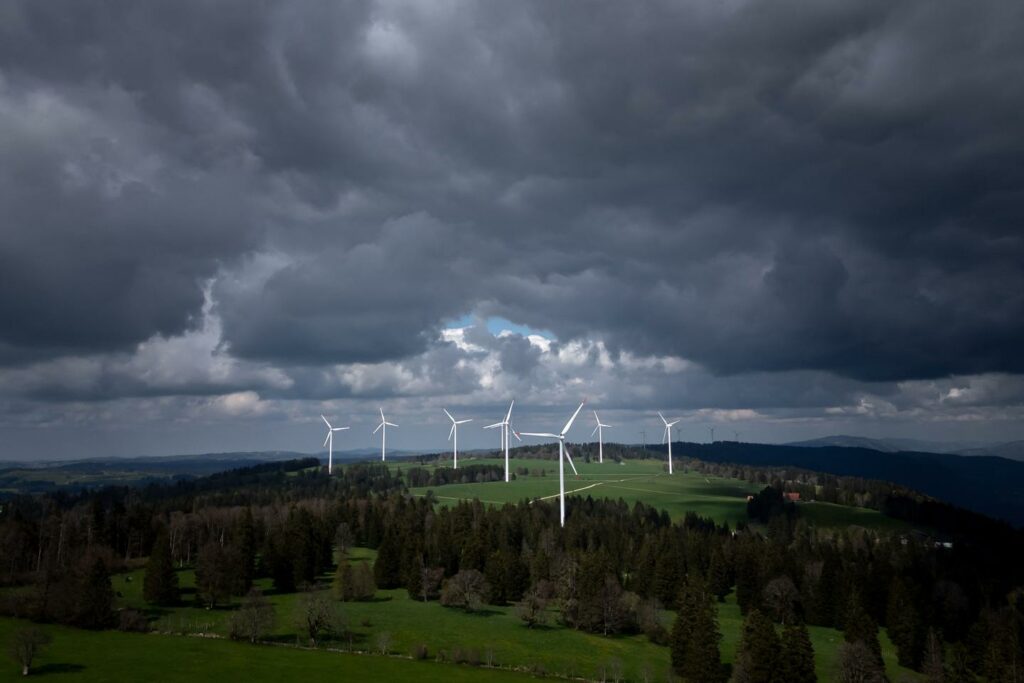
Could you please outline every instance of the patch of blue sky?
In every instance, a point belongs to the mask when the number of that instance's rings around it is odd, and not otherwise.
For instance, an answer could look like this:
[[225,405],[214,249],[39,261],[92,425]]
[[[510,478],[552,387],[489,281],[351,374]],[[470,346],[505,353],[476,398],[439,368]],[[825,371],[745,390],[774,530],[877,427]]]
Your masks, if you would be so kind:
[[[501,317],[488,317],[485,322],[485,326],[492,335],[497,336],[504,332],[509,332],[523,336],[536,335],[549,339],[555,339],[555,335],[547,330],[533,328],[526,325],[516,323]],[[473,314],[466,314],[458,318],[445,321],[445,327],[450,329],[467,327],[477,323],[478,319]]]

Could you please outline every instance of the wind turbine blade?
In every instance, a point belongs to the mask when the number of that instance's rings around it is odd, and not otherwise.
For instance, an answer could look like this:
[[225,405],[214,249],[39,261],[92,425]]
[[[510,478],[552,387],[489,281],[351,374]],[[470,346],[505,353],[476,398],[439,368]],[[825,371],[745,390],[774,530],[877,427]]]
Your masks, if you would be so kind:
[[599,423],[597,427],[596,425],[591,434],[591,437],[598,432],[599,427],[600,429],[600,425]]
[[576,410],[573,415],[566,424],[561,433],[562,437],[566,434],[571,427],[574,421],[584,405],[586,401],[583,401]]
[[447,440],[451,440],[453,434],[454,434],[456,427],[456,423],[453,422],[449,435]]
[[384,414],[381,406],[380,408],[379,408],[382,419],[382,423],[383,422],[385,421]]
[[328,443],[328,442],[331,438],[331,432],[328,432],[328,433],[327,437],[326,437],[322,447],[326,447]]
[[454,422],[455,422],[455,420],[452,416],[447,410],[443,408],[443,410],[445,413],[449,418],[451,420]]
[[548,433],[539,433],[521,432],[520,434],[524,436],[546,437],[549,438],[559,439],[559,435]]
[[331,431],[342,431],[350,429],[350,427],[346,426],[344,427],[332,428]]
[[681,420],[676,420],[670,423],[666,423],[667,428],[668,427],[671,427],[677,424]]
[[575,467],[570,454],[568,446],[564,444],[564,452],[569,463],[572,468],[574,475],[578,476],[578,473]]
[[662,421],[667,425],[667,421],[660,411],[659,410],[658,414]]
[[504,422],[508,422],[510,420],[511,414],[514,404],[514,398],[511,403],[506,416]]
[[482,427],[485,429],[488,429],[500,427],[504,425],[503,421],[498,423],[496,423]]
[[463,420],[455,421],[455,424],[464,424],[470,422],[472,422],[472,419],[465,419]]
[[514,435],[517,440],[521,442],[522,440],[519,433],[514,430],[512,430],[512,434]]
[[375,434],[386,424],[383,422],[381,422],[373,432],[373,434]]
[[396,427],[400,426],[398,424],[387,422],[385,424],[388,426]]
[[321,417],[323,421],[327,424],[328,428],[331,428],[331,425],[325,417],[321,414]]

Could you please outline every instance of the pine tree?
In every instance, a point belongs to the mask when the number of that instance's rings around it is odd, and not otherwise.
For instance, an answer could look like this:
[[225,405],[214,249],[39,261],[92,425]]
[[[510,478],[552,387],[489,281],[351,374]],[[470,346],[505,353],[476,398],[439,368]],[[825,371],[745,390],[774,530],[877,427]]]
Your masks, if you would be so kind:
[[750,610],[759,606],[761,594],[761,578],[759,562],[759,556],[754,554],[751,549],[741,546],[737,554],[735,575],[737,603],[744,615]]
[[780,648],[780,640],[771,621],[760,610],[754,609],[749,612],[744,622],[736,656],[734,679],[737,683],[772,683],[778,663],[777,661]]
[[873,663],[884,671],[884,667],[882,658],[877,625],[864,609],[859,594],[855,591],[851,593],[844,620],[844,638],[847,643],[862,643],[871,654]]
[[247,507],[238,523],[235,535],[235,557],[237,564],[235,575],[236,584],[232,592],[237,595],[246,595],[253,583],[256,557],[255,538],[255,527],[251,509]]
[[670,646],[673,669],[686,680],[696,683],[717,683],[724,680],[724,670],[720,659],[719,643],[721,639],[713,597],[704,582],[698,577],[691,575],[684,582],[680,596],[676,621],[673,627]]
[[143,587],[143,597],[147,602],[157,605],[172,605],[177,603],[179,599],[179,589],[177,573],[175,573],[171,556],[169,537],[166,532],[161,532],[155,540],[145,572]]
[[781,640],[781,647],[779,658],[778,679],[787,683],[815,683],[817,679],[815,671],[814,652],[806,625],[802,622],[796,622],[788,625],[784,628]]
[[899,664],[909,668],[916,668],[920,662],[923,645],[923,624],[915,607],[912,593],[904,581],[898,577],[893,580],[890,589],[886,617],[888,635],[896,647]]
[[654,582],[655,595],[666,605],[671,605],[673,600],[677,597],[683,574],[684,564],[675,539],[670,532],[662,533],[660,541],[664,542],[662,552],[658,554],[655,567]]
[[401,562],[401,548],[397,533],[389,526],[379,547],[376,560],[374,564],[374,574],[377,586],[386,589],[398,588],[402,585]]
[[833,552],[827,551],[823,562],[819,580],[817,581],[813,596],[813,607],[810,611],[809,620],[810,624],[833,627],[837,625],[837,618],[841,565]]
[[730,592],[733,582],[730,566],[720,545],[716,545],[711,556],[711,560],[709,570],[709,587],[711,591],[717,598],[719,602],[724,602],[726,595]]
[[86,562],[86,567],[78,583],[78,591],[75,614],[75,624],[83,628],[98,629],[109,626],[113,619],[112,609],[114,593],[104,561],[100,557],[96,557],[92,560]]

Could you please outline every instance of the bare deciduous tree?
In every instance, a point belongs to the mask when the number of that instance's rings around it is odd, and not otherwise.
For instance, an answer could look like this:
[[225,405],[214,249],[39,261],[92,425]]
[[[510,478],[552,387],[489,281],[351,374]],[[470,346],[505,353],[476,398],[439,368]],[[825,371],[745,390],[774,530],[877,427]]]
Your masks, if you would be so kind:
[[9,645],[9,654],[22,668],[22,676],[29,675],[32,662],[44,645],[48,644],[51,640],[50,636],[36,626],[30,626],[16,631]]
[[255,643],[266,635],[273,627],[276,615],[274,606],[263,595],[259,588],[253,587],[244,600],[240,608],[232,616],[230,622],[230,634],[232,638],[245,639]]
[[326,591],[320,590],[312,590],[305,593],[299,600],[295,619],[296,625],[308,638],[311,645],[315,648],[325,635],[332,634],[339,637],[343,635],[346,629],[345,617],[340,605],[330,599]]

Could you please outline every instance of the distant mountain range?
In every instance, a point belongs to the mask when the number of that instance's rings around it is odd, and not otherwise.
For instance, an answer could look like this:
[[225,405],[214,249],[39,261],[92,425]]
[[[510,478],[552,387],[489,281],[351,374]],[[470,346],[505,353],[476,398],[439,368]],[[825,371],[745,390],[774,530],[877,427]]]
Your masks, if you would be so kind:
[[971,442],[946,442],[899,438],[874,438],[844,435],[834,435],[810,440],[793,442],[783,445],[801,447],[816,447],[829,446],[865,448],[890,453],[905,451],[918,452],[945,453],[969,456],[995,456],[1024,461],[1024,440],[997,443]]

